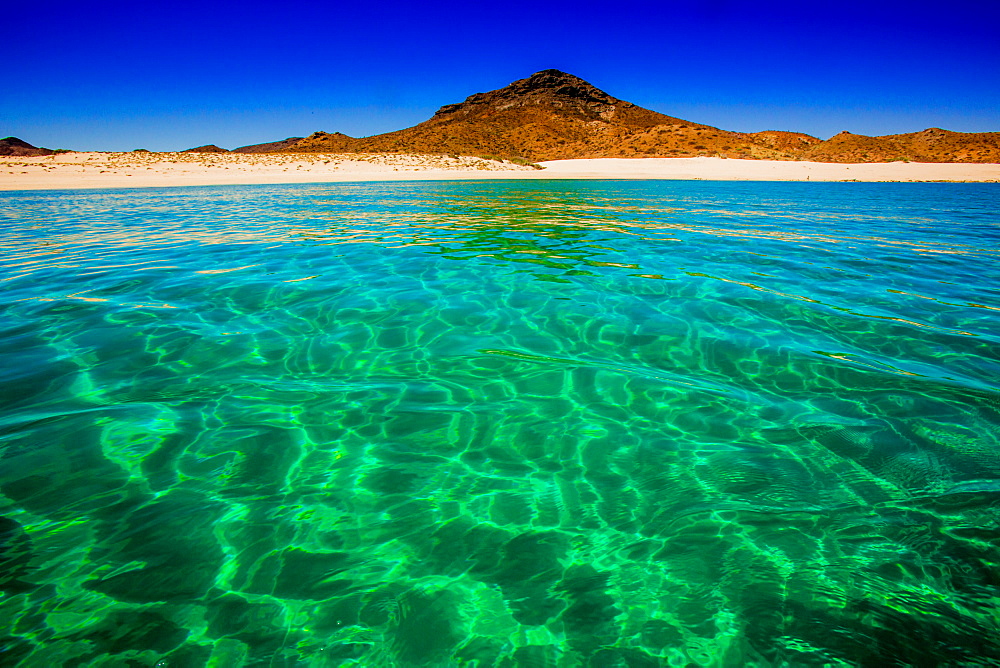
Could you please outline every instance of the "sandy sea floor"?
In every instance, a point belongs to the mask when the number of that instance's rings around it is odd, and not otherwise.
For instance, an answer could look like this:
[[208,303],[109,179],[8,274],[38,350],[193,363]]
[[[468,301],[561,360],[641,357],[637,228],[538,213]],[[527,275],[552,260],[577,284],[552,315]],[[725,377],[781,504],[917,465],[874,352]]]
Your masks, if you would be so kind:
[[993,666],[1000,655],[997,600],[1000,479],[1000,215],[995,184],[483,179],[0,193],[0,395],[3,423],[0,475],[0,667],[486,667]]
[[0,157],[0,190],[17,190],[299,183],[353,181],[487,179],[509,178],[574,179],[674,179],[796,181],[944,181],[1000,182],[1000,164],[884,163],[846,164],[710,158],[579,159],[542,162],[543,169],[470,157],[381,154],[252,154],[112,153],[76,152],[42,157]]

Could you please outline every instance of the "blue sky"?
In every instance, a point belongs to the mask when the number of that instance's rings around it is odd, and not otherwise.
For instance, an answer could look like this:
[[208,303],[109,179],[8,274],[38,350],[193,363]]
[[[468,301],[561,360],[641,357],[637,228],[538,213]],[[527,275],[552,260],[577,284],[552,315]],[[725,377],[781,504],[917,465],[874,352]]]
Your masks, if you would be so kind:
[[155,2],[4,0],[8,40],[0,66],[6,82],[0,106],[0,136],[15,135],[36,145],[87,150],[176,150],[213,142],[227,149],[320,130],[365,136],[407,127],[426,119],[440,106],[552,67],[576,74],[617,97],[671,115],[731,130],[793,129],[826,138],[842,130],[863,134],[909,132],[934,126],[961,131],[1000,131],[1000,2],[945,2],[741,2],[724,0],[676,2],[365,2]]

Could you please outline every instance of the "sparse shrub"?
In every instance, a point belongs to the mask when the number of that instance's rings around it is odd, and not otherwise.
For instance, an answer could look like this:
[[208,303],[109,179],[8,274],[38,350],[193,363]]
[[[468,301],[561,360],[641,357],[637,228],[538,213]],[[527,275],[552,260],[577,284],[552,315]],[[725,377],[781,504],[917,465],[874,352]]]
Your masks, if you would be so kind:
[[544,167],[538,164],[524,158],[520,157],[513,157],[508,160],[515,164],[525,166],[529,166],[535,169],[544,169]]

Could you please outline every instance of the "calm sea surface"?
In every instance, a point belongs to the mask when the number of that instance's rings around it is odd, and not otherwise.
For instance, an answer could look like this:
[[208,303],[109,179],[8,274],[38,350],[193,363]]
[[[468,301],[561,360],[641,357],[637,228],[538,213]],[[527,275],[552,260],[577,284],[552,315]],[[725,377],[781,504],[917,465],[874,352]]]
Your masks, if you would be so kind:
[[14,666],[494,666],[1000,666],[1000,185],[930,184],[512,181],[0,193],[0,664]]

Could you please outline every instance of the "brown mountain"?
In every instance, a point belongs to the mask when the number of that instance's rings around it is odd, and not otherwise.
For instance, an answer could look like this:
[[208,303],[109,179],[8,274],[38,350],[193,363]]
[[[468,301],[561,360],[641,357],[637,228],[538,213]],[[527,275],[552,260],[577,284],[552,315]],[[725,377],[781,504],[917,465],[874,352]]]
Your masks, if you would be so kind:
[[[461,103],[445,105],[430,119],[411,128],[357,140],[342,134],[317,133],[286,149],[293,152],[322,152],[345,151],[439,153],[520,157],[537,160],[602,157],[631,157],[710,154],[737,149],[734,133],[664,115],[615,98],[578,77],[555,70],[545,70],[495,91],[474,94]],[[769,147],[758,146],[759,157],[772,157],[776,152]]]
[[55,151],[43,148],[39,148],[15,137],[7,137],[0,140],[0,156],[20,156],[24,157],[53,155]]
[[778,131],[750,133],[733,132],[668,116],[618,99],[575,76],[556,70],[544,70],[498,90],[474,94],[463,102],[443,106],[429,119],[411,128],[365,138],[319,132],[298,141],[289,140],[236,150],[242,152],[366,152],[459,154],[525,158],[533,160],[610,157],[686,157],[697,156],[838,162],[878,162],[900,160],[928,162],[1000,162],[1000,133],[959,133],[936,129],[907,134],[872,137],[842,133],[826,141],[802,133]]
[[233,153],[266,153],[279,152],[290,147],[304,138],[301,137],[291,137],[280,141],[251,145],[240,147],[232,150]]
[[215,145],[211,144],[179,151],[182,153],[228,153],[229,151]]
[[882,162],[902,159],[917,162],[940,162],[993,163],[1000,162],[1000,133],[964,133],[948,131],[938,128],[930,128],[920,132],[872,137],[842,132],[825,141],[810,147],[802,154],[804,159],[822,162]]

